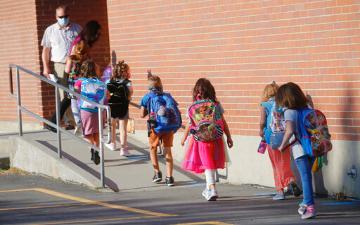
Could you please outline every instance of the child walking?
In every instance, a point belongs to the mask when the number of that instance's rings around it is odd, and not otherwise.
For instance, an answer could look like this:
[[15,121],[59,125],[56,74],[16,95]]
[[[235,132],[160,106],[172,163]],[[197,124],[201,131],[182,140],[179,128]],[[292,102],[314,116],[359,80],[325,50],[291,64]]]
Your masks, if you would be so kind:
[[[84,96],[93,101],[98,103],[103,104],[105,96],[105,84],[98,79],[99,72],[95,63],[91,60],[87,60],[82,63],[81,68],[81,74],[82,78],[78,79],[78,80],[75,86],[80,86],[80,93]],[[83,133],[84,137],[94,146],[99,146],[99,129],[98,112],[98,108],[92,104],[84,100],[81,100],[80,105],[80,114]],[[95,151],[93,147],[91,147],[91,159],[96,165],[100,163],[100,159],[98,151]]]
[[275,104],[275,96],[279,87],[274,81],[273,83],[266,85],[263,93],[261,105],[260,110],[260,129],[259,133],[262,138],[266,141],[267,145],[268,154],[272,165],[275,184],[276,189],[277,193],[273,198],[273,200],[284,200],[285,198],[284,190],[289,187],[292,191],[295,196],[299,196],[301,192],[295,182],[295,177],[291,169],[291,160],[290,151],[285,151],[281,152],[276,149],[271,148],[271,139],[277,135],[283,136],[285,129],[283,109],[279,107]]
[[148,127],[148,133],[150,148],[150,155],[154,170],[153,182],[158,183],[162,181],[162,173],[160,170],[157,155],[157,147],[162,139],[166,161],[167,174],[165,180],[165,184],[168,186],[174,186],[173,167],[173,158],[171,150],[173,143],[174,134],[181,126],[181,115],[177,106],[178,104],[170,94],[164,92],[160,76],[152,75],[150,71],[148,72],[149,92],[142,99],[140,104],[141,106],[141,114],[142,118],[149,116],[147,123]]
[[291,147],[292,153],[295,160],[295,163],[300,174],[303,190],[303,200],[299,207],[298,211],[302,219],[308,219],[316,216],[315,205],[313,196],[312,177],[311,169],[315,158],[305,153],[303,144],[298,141],[302,138],[300,133],[301,123],[299,115],[301,111],[308,108],[308,100],[300,87],[296,84],[291,82],[281,86],[278,90],[275,99],[277,104],[282,107],[286,108],[284,115],[286,123],[286,128],[284,137],[279,149],[281,151],[286,151],[286,146],[288,146],[291,138],[295,137],[296,142]]
[[129,65],[123,61],[121,61],[115,65],[112,73],[112,77],[108,80],[107,85],[107,93],[108,103],[111,109],[111,128],[112,142],[106,146],[112,151],[116,150],[116,133],[117,123],[119,123],[120,131],[120,156],[129,156],[128,148],[127,143],[127,127],[129,116],[129,105],[133,91],[132,83],[129,79],[131,75]]
[[216,169],[222,169],[225,167],[226,155],[226,147],[223,138],[223,132],[227,137],[227,144],[230,149],[234,145],[231,136],[227,123],[224,116],[224,110],[216,97],[216,93],[214,88],[210,81],[204,78],[202,78],[197,81],[193,90],[193,103],[189,108],[187,112],[189,120],[181,144],[184,145],[187,139],[187,144],[185,158],[183,164],[183,169],[198,173],[205,173],[206,181],[206,187],[202,194],[207,201],[215,201],[218,197],[218,195],[215,184],[215,175]]

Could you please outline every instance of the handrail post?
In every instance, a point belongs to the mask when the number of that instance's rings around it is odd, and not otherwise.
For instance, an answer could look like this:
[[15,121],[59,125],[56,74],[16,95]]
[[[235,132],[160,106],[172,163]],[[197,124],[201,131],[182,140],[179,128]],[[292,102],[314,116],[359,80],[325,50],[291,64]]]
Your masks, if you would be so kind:
[[17,110],[18,122],[19,136],[23,136],[22,116],[21,109],[21,101],[20,88],[20,84],[19,69],[20,68],[16,67],[16,76],[17,94]]
[[13,72],[12,67],[9,67],[9,79],[10,91],[11,95],[14,95],[13,84],[13,75],[12,70]]
[[56,112],[56,125],[57,133],[58,151],[58,157],[61,158],[62,158],[62,149],[61,136],[61,132],[59,127],[60,125],[60,96],[59,89],[56,85],[55,90],[55,94]]
[[105,187],[105,177],[104,160],[104,151],[103,134],[103,116],[102,114],[103,110],[99,107],[98,106],[98,111],[99,129],[99,146],[101,163],[100,168],[101,166],[101,184],[104,189]]

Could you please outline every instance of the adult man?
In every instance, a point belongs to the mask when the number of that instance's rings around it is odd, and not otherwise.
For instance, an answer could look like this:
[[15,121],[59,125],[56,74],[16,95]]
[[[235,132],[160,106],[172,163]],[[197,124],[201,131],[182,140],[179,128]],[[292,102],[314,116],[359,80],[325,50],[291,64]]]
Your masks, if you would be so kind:
[[[71,42],[77,37],[81,30],[81,26],[75,23],[70,22],[69,18],[68,9],[66,5],[61,5],[56,8],[56,15],[57,23],[54,24],[48,27],[45,31],[41,44],[43,47],[42,55],[43,69],[43,75],[49,78],[50,70],[50,60],[54,65],[54,69],[53,73],[56,77],[59,83],[67,87],[68,85],[68,76],[64,74],[66,58],[70,50]],[[65,95],[64,91],[60,91],[60,98],[62,101],[60,108],[61,113],[61,117],[65,114],[64,120],[67,124],[67,128],[71,128],[75,123],[69,106],[71,101]],[[56,114],[54,114],[51,119],[52,123],[56,123]]]

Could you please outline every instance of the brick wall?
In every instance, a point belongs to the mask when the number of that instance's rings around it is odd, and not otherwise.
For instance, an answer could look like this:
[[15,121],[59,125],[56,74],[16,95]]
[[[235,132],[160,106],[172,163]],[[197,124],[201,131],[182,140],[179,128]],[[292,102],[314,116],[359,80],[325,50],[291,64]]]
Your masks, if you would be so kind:
[[[37,35],[34,31],[36,28],[36,11],[34,1],[24,0],[17,1],[5,0],[1,2],[0,14],[1,16],[0,31],[0,87],[0,120],[14,120],[16,116],[15,100],[9,97],[8,63],[16,63],[35,71],[39,71],[39,54],[37,46]],[[24,92],[22,101],[23,105],[38,113],[41,113],[41,99],[39,95],[40,86],[40,82],[28,76],[21,76],[21,91]],[[15,78],[15,69],[13,72]],[[14,83],[14,89],[16,84]]]
[[[9,97],[8,67],[8,63],[15,63],[36,72],[41,72],[41,50],[40,43],[46,27],[56,22],[55,17],[55,9],[58,4],[68,4],[70,7],[71,20],[76,22],[83,26],[88,21],[94,19],[99,21],[103,28],[101,37],[94,47],[93,52],[93,56],[96,62],[103,66],[109,64],[109,45],[106,0],[93,1],[79,0],[66,0],[62,1],[56,0],[33,0],[9,1],[3,0],[0,12],[1,18],[3,22],[0,25],[1,30],[0,35],[0,75],[1,79],[0,86],[0,121],[15,121],[16,115],[15,101]],[[39,81],[24,74],[21,74],[23,104],[39,114],[43,116],[50,116],[54,108],[54,89]],[[29,118],[25,116],[25,121],[34,121]]]
[[[138,102],[142,95],[146,93],[146,70],[151,67],[153,72],[161,76],[166,90],[171,92],[179,102],[183,112],[191,101],[191,90],[196,80],[201,77],[208,77],[216,87],[217,94],[225,109],[232,133],[242,135],[258,135],[258,128],[260,95],[264,86],[274,80],[281,84],[290,81],[296,82],[307,92],[313,96],[315,106],[325,112],[335,139],[360,140],[360,63],[360,2],[343,0],[285,1],[220,1],[216,0],[168,1],[130,1],[110,0],[108,4],[108,9],[111,50],[115,51],[118,59],[125,59],[131,66],[135,92],[134,101]],[[131,109],[132,117],[138,118],[138,110]],[[137,127],[143,129],[145,121],[138,121]]]

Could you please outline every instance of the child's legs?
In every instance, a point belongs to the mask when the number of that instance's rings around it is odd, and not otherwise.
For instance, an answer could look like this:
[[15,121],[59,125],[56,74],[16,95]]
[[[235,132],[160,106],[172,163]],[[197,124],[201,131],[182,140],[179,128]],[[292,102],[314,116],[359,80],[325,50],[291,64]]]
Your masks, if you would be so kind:
[[273,150],[269,145],[267,149],[268,150],[268,154],[270,159],[273,170],[274,181],[275,183],[275,187],[277,191],[282,191],[282,188],[280,184],[281,184],[277,170],[276,163],[276,155],[275,151],[277,151],[278,150]]
[[91,134],[89,135],[84,135],[84,137],[90,144],[94,145],[95,143],[93,137],[93,135]]
[[127,129],[128,119],[122,119],[124,120],[119,120],[120,136],[121,148],[123,148],[127,147]]
[[207,169],[205,170],[206,184],[208,189],[215,189],[216,180],[215,179],[215,174],[216,170],[214,169]]
[[159,142],[159,136],[153,131],[151,131],[150,134],[149,138],[150,150],[150,156],[155,172],[159,172],[159,166],[157,154],[157,146]]
[[76,99],[71,99],[71,108],[74,118],[76,125],[79,125],[81,123],[80,114],[80,109],[79,111],[78,103]]
[[91,136],[93,136],[93,144],[98,147],[99,147],[99,133],[95,133]]
[[116,144],[116,133],[117,123],[118,119],[112,118],[111,119],[111,137],[112,143]]
[[295,160],[296,165],[300,174],[303,190],[303,204],[310,205],[314,204],[313,194],[312,179],[311,168],[312,164],[311,161],[308,156],[303,156],[296,159]]
[[171,177],[173,174],[173,159],[171,149],[172,145],[173,147],[173,143],[174,133],[172,132],[168,132],[170,133],[166,133],[161,136],[163,143],[165,153],[167,172],[167,177]]
[[288,149],[282,152],[278,151],[279,150],[274,150],[269,147],[268,148],[268,152],[272,165],[274,173],[275,184],[276,188],[277,191],[281,191],[286,187],[292,182],[296,179],[295,178],[291,169],[290,153],[290,149]]

